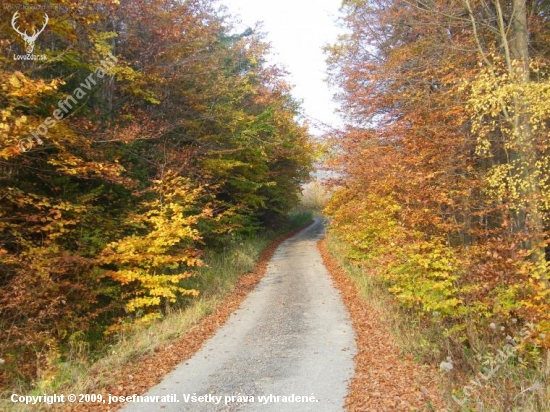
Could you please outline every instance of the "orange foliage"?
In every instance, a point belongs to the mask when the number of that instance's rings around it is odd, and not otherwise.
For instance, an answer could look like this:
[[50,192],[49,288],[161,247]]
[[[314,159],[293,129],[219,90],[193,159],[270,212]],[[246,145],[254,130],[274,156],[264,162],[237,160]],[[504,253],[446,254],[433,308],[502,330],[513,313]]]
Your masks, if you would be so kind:
[[[463,2],[412,3],[405,1],[357,1],[344,2],[344,21],[350,32],[337,44],[328,48],[332,80],[343,89],[340,97],[349,125],[332,138],[336,154],[327,163],[343,176],[335,182],[336,189],[327,211],[333,219],[331,227],[351,247],[351,256],[385,279],[390,289],[402,304],[417,311],[428,319],[434,311],[446,318],[444,333],[475,346],[471,331],[484,329],[491,320],[506,323],[517,317],[536,323],[541,336],[549,333],[550,307],[546,260],[535,252],[546,245],[540,241],[540,228],[524,223],[537,221],[520,214],[535,215],[544,220],[544,239],[548,233],[548,210],[544,200],[544,179],[539,180],[540,194],[536,210],[528,205],[519,213],[518,203],[510,197],[495,196],[495,165],[506,164],[511,138],[504,127],[483,128],[492,143],[488,153],[480,154],[480,125],[490,124],[489,106],[503,126],[505,117],[511,113],[494,103],[504,88],[475,96],[485,70],[479,47],[483,44],[485,56],[497,56],[501,39],[495,37],[482,5],[472,10],[472,18],[480,25],[474,28]],[[539,85],[514,89],[527,97],[533,95],[548,108],[549,101],[538,90],[545,90],[546,78],[539,72]],[[530,160],[546,165],[547,129],[533,137],[539,142],[537,157]],[[547,113],[534,104],[529,107],[532,124]],[[531,12],[535,20],[546,21],[546,14],[536,8]],[[518,177],[519,173],[509,179],[508,194],[512,193]],[[503,77],[501,81],[510,87],[513,78]],[[548,347],[550,341],[539,338],[538,343]]]

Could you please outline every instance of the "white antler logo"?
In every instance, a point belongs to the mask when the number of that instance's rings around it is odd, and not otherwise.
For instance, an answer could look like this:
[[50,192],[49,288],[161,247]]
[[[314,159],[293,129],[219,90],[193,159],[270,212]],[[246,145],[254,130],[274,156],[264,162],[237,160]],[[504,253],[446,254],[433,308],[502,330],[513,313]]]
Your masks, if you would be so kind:
[[48,15],[44,12],[45,21],[42,27],[38,32],[34,28],[32,36],[29,36],[26,31],[21,33],[20,29],[16,26],[16,20],[20,17],[19,12],[16,11],[13,16],[11,21],[13,29],[22,37],[25,43],[25,49],[27,54],[31,54],[34,48],[35,42],[38,36],[45,28],[49,20]]

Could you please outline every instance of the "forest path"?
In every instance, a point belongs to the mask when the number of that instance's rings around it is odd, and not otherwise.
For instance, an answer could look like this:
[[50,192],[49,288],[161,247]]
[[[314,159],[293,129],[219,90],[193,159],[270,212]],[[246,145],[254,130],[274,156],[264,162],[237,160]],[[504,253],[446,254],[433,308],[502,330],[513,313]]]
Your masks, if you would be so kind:
[[[313,224],[280,245],[269,263],[266,274],[256,288],[233,314],[228,322],[190,359],[182,363],[159,384],[144,395],[151,396],[173,395],[168,402],[127,404],[123,411],[300,411],[333,412],[342,411],[349,381],[354,371],[353,357],[356,352],[354,334],[348,314],[323,262],[315,243],[324,236],[323,219],[317,219]],[[308,402],[276,402],[276,398],[290,400],[292,395],[308,398]]]

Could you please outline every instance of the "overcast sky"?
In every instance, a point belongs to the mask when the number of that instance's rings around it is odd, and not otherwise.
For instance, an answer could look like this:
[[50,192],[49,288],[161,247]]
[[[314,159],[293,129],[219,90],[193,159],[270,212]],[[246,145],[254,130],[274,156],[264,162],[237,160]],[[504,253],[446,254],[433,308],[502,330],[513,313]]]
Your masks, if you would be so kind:
[[[302,106],[306,115],[310,118],[335,126],[339,124],[338,116],[334,112],[336,105],[332,100],[333,90],[329,90],[328,86],[324,80],[326,76],[325,56],[321,48],[326,44],[335,42],[339,31],[336,22],[341,0],[219,0],[228,7],[230,14],[238,16],[242,19],[243,28],[252,27],[259,21],[263,22],[263,31],[267,33],[267,41],[271,42],[273,49],[273,61],[283,64],[290,73],[289,82],[294,85],[293,95],[298,99],[303,101]],[[312,133],[320,133],[313,128]]]

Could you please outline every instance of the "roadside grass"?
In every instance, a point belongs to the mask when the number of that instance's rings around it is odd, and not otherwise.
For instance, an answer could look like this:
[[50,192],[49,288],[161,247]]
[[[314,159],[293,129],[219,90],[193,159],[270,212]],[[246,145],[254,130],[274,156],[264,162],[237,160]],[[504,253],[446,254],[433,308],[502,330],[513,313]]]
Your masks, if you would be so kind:
[[497,357],[509,340],[508,335],[519,342],[519,328],[513,329],[499,325],[495,328],[487,328],[487,332],[482,336],[474,336],[471,340],[476,342],[475,347],[459,342],[454,342],[443,335],[443,329],[436,319],[428,321],[421,318],[413,312],[400,308],[388,290],[388,286],[381,279],[369,274],[363,266],[346,258],[348,250],[345,244],[329,231],[326,241],[326,246],[329,252],[354,282],[362,298],[366,300],[381,313],[384,323],[388,324],[403,356],[412,356],[417,363],[438,366],[449,358],[453,365],[452,370],[440,373],[442,386],[441,392],[447,403],[448,411],[472,412],[477,411],[506,412],[550,412],[550,354],[541,352],[534,346],[518,347],[517,352],[493,368],[499,369],[494,374],[488,375],[491,368],[488,361]]
[[[110,376],[109,371],[117,370],[142,355],[149,353],[182,337],[203,319],[221,305],[234,288],[241,276],[252,271],[255,267],[263,250],[267,248],[277,237],[311,223],[312,211],[300,210],[289,214],[286,225],[278,230],[260,232],[256,236],[232,240],[221,251],[206,250],[203,259],[205,263],[189,281],[188,287],[197,288],[200,292],[199,298],[186,298],[177,305],[167,308],[162,319],[144,325],[136,324],[126,332],[120,332],[115,343],[108,344],[99,356],[91,353],[82,345],[71,348],[70,354],[61,362],[56,363],[53,374],[33,383],[33,389],[29,391],[28,387],[22,383],[0,393],[0,410],[17,412],[30,410],[28,405],[10,402],[10,395],[15,394],[30,396],[57,394],[98,393],[99,389],[118,384]],[[31,410],[40,410],[43,408],[34,405]],[[41,405],[46,409],[54,406]]]
[[289,228],[290,230],[307,225],[309,223],[313,220],[314,214],[311,210],[295,210],[289,217]]

